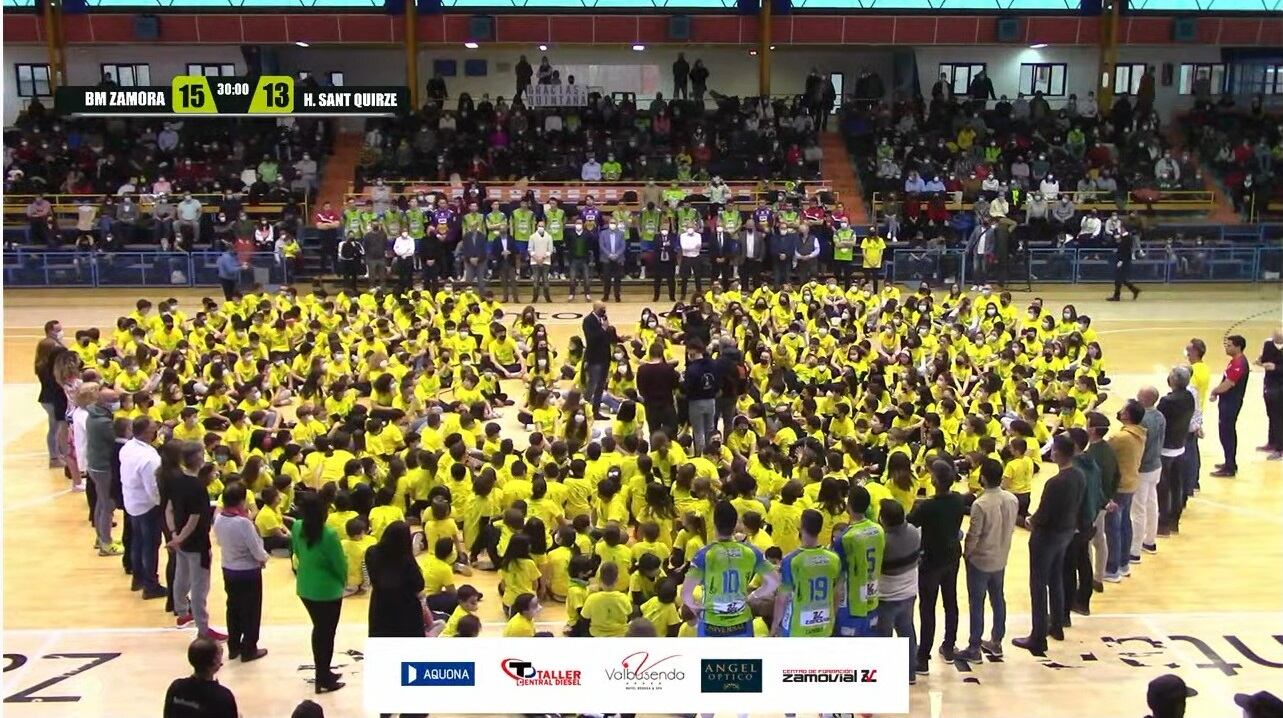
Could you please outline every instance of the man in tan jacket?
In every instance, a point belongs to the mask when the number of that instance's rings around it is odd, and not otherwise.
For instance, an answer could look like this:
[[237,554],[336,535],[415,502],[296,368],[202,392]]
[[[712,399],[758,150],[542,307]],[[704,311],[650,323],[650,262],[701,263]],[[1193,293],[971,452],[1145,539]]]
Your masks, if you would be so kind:
[[1106,508],[1106,530],[1108,549],[1104,581],[1117,583],[1130,574],[1128,566],[1132,539],[1132,524],[1130,512],[1133,495],[1140,485],[1139,468],[1146,441],[1146,429],[1140,425],[1146,410],[1135,400],[1128,402],[1119,412],[1117,416],[1122,425],[1119,431],[1110,436],[1107,441],[1117,458],[1118,472],[1118,483]]

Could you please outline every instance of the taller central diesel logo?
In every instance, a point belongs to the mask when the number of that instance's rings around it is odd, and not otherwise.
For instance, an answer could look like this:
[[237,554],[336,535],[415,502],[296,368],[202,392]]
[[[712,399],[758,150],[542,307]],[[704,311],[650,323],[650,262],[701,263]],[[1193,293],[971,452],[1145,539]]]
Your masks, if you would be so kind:
[[581,684],[581,671],[572,669],[550,669],[538,668],[531,662],[523,659],[507,658],[500,662],[501,670],[519,686],[577,686]]

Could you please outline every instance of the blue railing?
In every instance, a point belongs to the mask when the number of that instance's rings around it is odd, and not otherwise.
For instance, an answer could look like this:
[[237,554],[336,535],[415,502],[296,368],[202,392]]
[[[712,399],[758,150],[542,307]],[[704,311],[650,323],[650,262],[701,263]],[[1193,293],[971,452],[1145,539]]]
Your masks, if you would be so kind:
[[[1279,281],[1283,263],[1283,244],[1257,246],[1219,246],[1169,247],[1148,245],[1134,258],[1129,276],[1132,282],[1154,283]],[[1024,281],[1027,271],[1030,281],[1042,283],[1113,283],[1115,264],[1113,249],[1067,248],[1029,250],[1027,259],[1012,260],[1005,269],[1008,283]],[[996,267],[986,267],[980,275],[973,255],[962,249],[930,250],[897,249],[892,252],[889,275],[893,281],[903,283],[926,280],[938,284],[953,281],[963,284],[999,278]]]
[[[137,252],[85,253],[31,249],[18,249],[3,252],[3,278],[5,287],[79,286],[90,287],[139,287],[162,286],[174,287],[217,286],[219,282],[216,265],[221,252],[201,251],[189,253],[150,251]],[[255,284],[274,286],[289,283],[290,268],[273,253],[255,253],[250,256],[249,267],[242,272],[242,285]]]
[[[219,252],[123,252],[100,254],[19,249],[3,252],[3,282],[5,287],[80,286],[87,287],[218,286],[216,265]],[[1173,247],[1149,245],[1134,259],[1130,276],[1132,281],[1150,283],[1279,281],[1283,266],[1283,243],[1266,245]],[[1007,283],[1024,281],[1026,270],[1031,281],[1042,283],[1112,283],[1115,257],[1111,249],[1061,248],[1030,250],[1027,262],[1013,260],[1007,268]],[[980,280],[971,254],[961,249],[925,250],[897,248],[891,252],[887,275],[898,284],[926,280],[936,284],[955,281],[963,285]],[[271,253],[252,254],[249,269],[243,273],[242,284],[279,285],[288,283],[293,277],[288,266]],[[992,267],[982,279],[998,280]]]

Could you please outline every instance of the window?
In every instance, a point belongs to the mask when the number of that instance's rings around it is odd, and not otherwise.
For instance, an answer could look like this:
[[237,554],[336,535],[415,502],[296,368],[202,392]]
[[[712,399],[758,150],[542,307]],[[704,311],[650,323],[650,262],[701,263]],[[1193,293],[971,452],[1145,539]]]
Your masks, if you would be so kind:
[[1225,91],[1226,83],[1226,65],[1218,63],[1185,63],[1180,66],[1179,85],[1179,94],[1184,95],[1191,95],[1196,94],[1196,89],[1203,83],[1207,83],[1207,94],[1218,95]]
[[111,80],[121,87],[145,87],[151,85],[149,65],[145,63],[131,63],[127,64],[111,63],[105,63],[100,65],[102,78]]
[[236,68],[234,64],[230,63],[187,63],[187,74],[195,76],[216,77],[232,77],[236,76]]
[[986,63],[940,63],[940,74],[945,76],[945,79],[951,83],[953,95],[965,95],[968,91],[972,79],[981,72],[986,70]]
[[1233,82],[1235,86],[1234,91],[1235,95],[1283,95],[1283,64],[1275,63],[1263,64],[1242,64],[1235,67]]
[[1036,92],[1042,92],[1045,96],[1058,97],[1065,95],[1067,65],[1063,63],[1027,63],[1021,65],[1019,85],[1019,91],[1027,95],[1032,95]]
[[328,75],[329,84],[334,87],[344,87],[344,72],[340,71],[330,71]]
[[37,64],[17,63],[15,68],[17,83],[18,96],[27,98],[36,97],[47,97],[52,95],[50,66],[46,64]]
[[1147,67],[1146,63],[1124,63],[1115,65],[1115,75],[1113,91],[1115,95],[1133,95],[1138,92],[1142,78]]

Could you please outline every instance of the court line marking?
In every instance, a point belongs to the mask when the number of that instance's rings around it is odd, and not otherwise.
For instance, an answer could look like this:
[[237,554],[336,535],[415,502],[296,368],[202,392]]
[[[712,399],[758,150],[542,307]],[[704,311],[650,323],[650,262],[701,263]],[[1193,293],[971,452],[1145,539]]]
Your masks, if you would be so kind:
[[70,488],[64,488],[43,496],[33,498],[18,502],[4,501],[4,507],[3,511],[5,514],[15,511],[19,511],[34,508],[53,501],[62,496],[73,493]]
[[[1075,621],[1089,621],[1101,619],[1166,620],[1193,620],[1264,616],[1278,617],[1277,611],[1244,611],[1137,613],[1093,613],[1089,616],[1074,616]],[[4,629],[3,635],[22,636],[47,633],[52,630],[65,634],[99,635],[146,634],[171,634],[180,635],[191,632],[185,629],[177,629],[171,626],[163,627],[150,626],[144,627],[103,627],[69,628],[64,626],[58,629],[36,628]],[[311,624],[264,624],[263,632],[277,632],[311,631]],[[536,625],[542,627],[554,627],[564,625],[564,621],[537,621]],[[482,621],[484,627],[505,627],[506,621]],[[1029,617],[1030,613],[1008,613],[1008,619]],[[361,628],[355,624],[350,624],[355,628]]]
[[[37,662],[29,659],[11,674],[5,674],[4,683],[8,686],[22,685],[21,681],[33,668]],[[42,656],[51,652],[57,644],[64,636],[64,631],[59,629],[48,633],[46,640],[42,642],[37,651],[34,652],[32,657]]]

